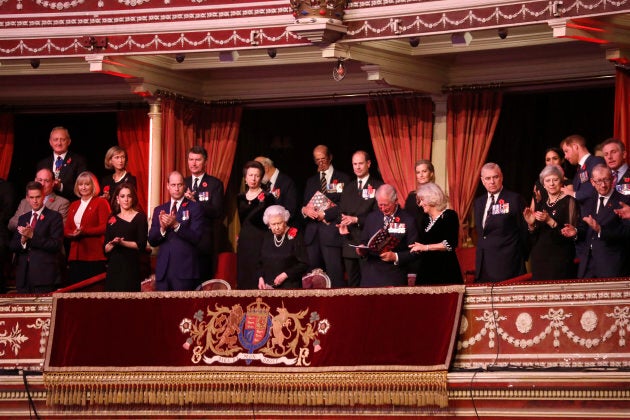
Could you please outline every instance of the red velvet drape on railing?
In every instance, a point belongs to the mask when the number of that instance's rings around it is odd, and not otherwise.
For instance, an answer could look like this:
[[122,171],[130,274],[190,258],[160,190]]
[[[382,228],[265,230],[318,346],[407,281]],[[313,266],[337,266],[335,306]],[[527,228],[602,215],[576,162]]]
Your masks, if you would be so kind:
[[137,191],[139,206],[142,211],[147,212],[148,188],[149,153],[150,145],[150,135],[148,110],[144,109],[132,109],[117,112],[117,134],[119,146],[125,149],[128,155],[127,170],[136,177],[137,185]]
[[486,158],[499,117],[502,100],[502,92],[494,91],[465,91],[452,93],[448,96],[447,127],[447,162],[449,193],[452,208],[458,213],[460,224],[460,242],[464,241],[468,234],[466,221],[480,177],[480,171]]
[[376,158],[384,181],[394,186],[399,196],[399,202],[403,204],[408,192],[414,190],[416,186],[414,167],[415,162],[419,159],[430,159],[433,131],[433,103],[431,99],[418,97],[410,98],[396,97],[370,100],[367,104],[368,123]]
[[618,66],[616,69],[615,96],[614,123],[614,137],[619,139],[626,145],[626,150],[630,150],[630,71]]
[[14,147],[14,115],[11,113],[0,113],[0,178],[7,179],[10,170]]
[[[207,172],[222,181],[225,187],[228,183],[236,150],[237,140],[242,112],[242,106],[221,106],[201,104],[169,97],[164,97],[162,101],[163,119],[162,141],[163,174],[167,174],[174,170],[179,170],[185,177],[187,173],[187,150],[194,145],[203,145],[208,152]],[[166,189],[164,188],[162,197],[166,197]]]

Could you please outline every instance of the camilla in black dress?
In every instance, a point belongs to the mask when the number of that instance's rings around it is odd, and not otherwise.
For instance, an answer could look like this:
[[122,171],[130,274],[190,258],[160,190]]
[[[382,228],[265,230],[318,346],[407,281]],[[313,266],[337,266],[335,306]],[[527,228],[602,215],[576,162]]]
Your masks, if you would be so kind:
[[418,194],[419,202],[427,216],[422,225],[418,227],[419,241],[410,246],[411,252],[417,255],[419,269],[417,273],[416,285],[445,284],[463,284],[463,278],[455,250],[458,244],[459,232],[459,221],[457,213],[450,209],[446,209],[448,199],[439,186],[433,183],[428,183],[419,187]]
[[561,168],[555,165],[551,165],[544,168],[540,175],[541,181],[547,192],[547,199],[536,204],[534,211],[529,208],[524,209],[524,217],[528,224],[530,235],[530,260],[533,280],[550,280],[575,278],[576,274],[575,255],[575,243],[573,239],[564,236],[561,231],[565,224],[576,225],[579,219],[579,206],[573,197],[563,194],[561,190],[563,183],[564,174]]
[[268,229],[263,220],[264,209],[275,203],[275,197],[271,194],[262,190],[261,185],[264,168],[259,162],[249,161],[245,165],[243,170],[248,191],[237,196],[237,207],[241,226],[237,244],[237,289],[255,289],[259,286],[256,271],[264,236]]
[[258,289],[273,288],[291,289],[296,288],[302,288],[302,277],[308,269],[309,265],[307,253],[303,241],[302,233],[297,229],[286,225],[291,215],[284,207],[279,205],[274,205],[266,208],[263,219],[270,229],[264,236],[258,268]]
[[145,250],[147,242],[148,223],[146,215],[135,210],[137,203],[137,197],[134,188],[129,184],[122,184],[116,190],[113,199],[114,209],[106,225],[105,240],[105,254],[108,259],[105,285],[106,291],[140,291],[140,285],[142,280],[141,269],[141,253]]

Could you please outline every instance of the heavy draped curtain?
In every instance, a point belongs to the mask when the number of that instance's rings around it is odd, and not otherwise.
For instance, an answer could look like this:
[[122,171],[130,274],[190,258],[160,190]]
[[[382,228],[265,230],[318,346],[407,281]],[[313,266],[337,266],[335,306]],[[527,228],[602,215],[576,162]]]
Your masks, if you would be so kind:
[[125,149],[128,157],[127,170],[136,177],[137,185],[137,191],[139,206],[142,211],[147,212],[148,188],[148,171],[149,157],[150,137],[148,109],[132,109],[117,112],[117,134],[119,146]]
[[447,158],[448,180],[451,207],[458,213],[460,224],[460,243],[466,239],[468,234],[466,221],[480,177],[480,171],[485,161],[500,114],[502,99],[501,91],[465,91],[452,93],[448,96],[447,107]]
[[[163,119],[163,141],[162,146],[163,168],[165,175],[175,170],[180,171],[185,177],[187,173],[187,150],[194,145],[202,145],[208,152],[208,159],[206,171],[223,182],[224,186],[228,183],[236,150],[237,141],[242,113],[242,106],[222,106],[201,104],[168,97],[164,97],[162,101]],[[167,197],[165,187],[162,196]]]
[[394,186],[399,196],[399,201],[403,203],[408,192],[416,188],[414,163],[419,159],[430,159],[433,131],[433,103],[431,99],[418,97],[410,98],[396,97],[370,100],[367,104],[368,123],[376,158],[379,163],[379,168],[385,182]]
[[616,70],[615,97],[614,126],[614,136],[622,141],[625,145],[627,150],[630,149],[630,71],[618,66]]
[[0,113],[0,178],[7,179],[11,165],[14,147],[14,115],[11,113]]

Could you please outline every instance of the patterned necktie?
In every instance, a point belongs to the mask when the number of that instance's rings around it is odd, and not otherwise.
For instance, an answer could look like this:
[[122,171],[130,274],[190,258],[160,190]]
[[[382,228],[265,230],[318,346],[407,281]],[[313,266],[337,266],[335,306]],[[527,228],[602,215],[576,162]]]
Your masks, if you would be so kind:
[[55,171],[60,171],[61,167],[63,163],[63,160],[61,156],[58,156],[55,162]]
[[604,202],[605,198],[604,196],[600,196],[599,199],[599,205],[596,212],[596,216],[601,211],[604,206]]
[[612,170],[612,184],[613,188],[617,185],[618,179],[618,171],[614,170],[613,172]]
[[321,172],[320,185],[320,191],[325,194],[327,191],[327,184],[326,179],[325,172]]
[[490,197],[490,204],[487,211],[485,219],[483,225],[485,227],[488,217],[490,217],[492,214],[492,209],[495,204],[495,198],[494,194],[491,194]]
[[362,180],[359,180],[358,183],[358,191],[360,197],[362,194]]
[[199,188],[198,187],[199,178],[195,178],[194,181],[193,187],[192,190],[195,191]]
[[38,217],[37,213],[34,210],[33,212],[31,222],[30,224],[33,229],[34,229],[37,223]]
[[172,206],[170,214],[173,216],[176,216],[177,212],[177,202],[175,201]]

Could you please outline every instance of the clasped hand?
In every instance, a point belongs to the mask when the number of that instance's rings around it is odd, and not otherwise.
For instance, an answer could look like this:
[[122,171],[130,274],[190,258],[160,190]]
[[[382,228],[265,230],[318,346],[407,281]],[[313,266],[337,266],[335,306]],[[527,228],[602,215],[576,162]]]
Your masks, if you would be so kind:
[[160,228],[164,231],[165,231],[170,227],[175,227],[175,226],[177,222],[176,216],[170,214],[162,210],[159,215]]

